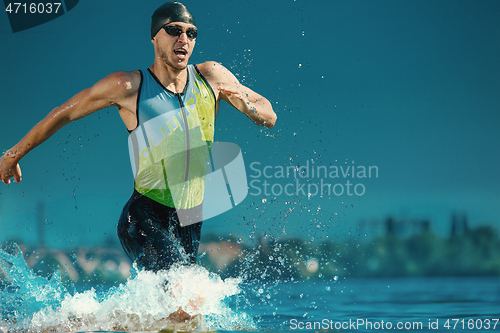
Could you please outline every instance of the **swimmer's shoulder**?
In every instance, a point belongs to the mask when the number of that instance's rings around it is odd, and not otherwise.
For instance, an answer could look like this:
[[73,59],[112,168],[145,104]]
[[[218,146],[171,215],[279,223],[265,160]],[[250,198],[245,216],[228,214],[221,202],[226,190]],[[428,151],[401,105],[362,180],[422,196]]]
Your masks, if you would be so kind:
[[208,62],[201,63],[196,65],[196,66],[203,76],[210,82],[217,79],[224,71],[224,70],[228,71],[221,64],[214,61],[206,61]]
[[111,73],[103,79],[103,83],[107,85],[111,88],[116,89],[116,92],[121,95],[126,96],[136,95],[139,89],[141,81],[141,76],[140,71],[136,70],[137,71],[119,71]]
[[140,71],[118,71],[109,74],[100,80],[95,84],[88,91],[87,95],[90,103],[98,103],[104,107],[112,106],[116,106],[121,112],[126,110],[134,114],[135,110],[136,102],[141,81],[141,76]]

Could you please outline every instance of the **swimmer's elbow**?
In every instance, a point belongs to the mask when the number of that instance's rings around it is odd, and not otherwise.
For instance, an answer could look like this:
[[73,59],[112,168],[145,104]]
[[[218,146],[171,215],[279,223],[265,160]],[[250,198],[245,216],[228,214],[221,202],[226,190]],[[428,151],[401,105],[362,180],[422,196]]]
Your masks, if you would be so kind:
[[277,119],[275,119],[271,121],[268,121],[263,125],[269,129],[272,129],[274,127],[276,120]]
[[268,120],[266,121],[264,125],[268,128],[270,129],[273,128],[277,120],[277,116],[275,112],[271,110],[271,113]]

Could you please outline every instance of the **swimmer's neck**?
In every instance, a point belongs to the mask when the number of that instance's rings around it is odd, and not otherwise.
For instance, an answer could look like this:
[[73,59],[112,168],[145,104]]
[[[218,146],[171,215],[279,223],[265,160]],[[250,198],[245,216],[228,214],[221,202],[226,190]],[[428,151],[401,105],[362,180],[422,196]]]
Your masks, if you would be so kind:
[[164,63],[155,61],[152,66],[149,67],[150,70],[163,85],[167,89],[175,93],[182,93],[187,83],[187,67],[181,68],[182,69],[172,67],[172,66]]

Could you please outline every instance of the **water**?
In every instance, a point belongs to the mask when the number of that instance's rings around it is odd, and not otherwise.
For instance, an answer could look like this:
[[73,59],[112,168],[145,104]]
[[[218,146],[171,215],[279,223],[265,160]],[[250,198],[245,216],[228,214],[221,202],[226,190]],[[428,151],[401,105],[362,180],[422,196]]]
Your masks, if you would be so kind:
[[[261,302],[249,311],[250,315],[257,316],[263,313],[259,326],[260,330],[280,330],[287,331],[316,324],[315,331],[327,328],[333,331],[352,331],[356,327],[356,331],[381,331],[383,322],[386,329],[389,324],[395,329],[397,324],[411,324],[414,328],[407,330],[420,332],[431,331],[471,331],[468,327],[470,318],[479,326],[482,322],[484,328],[486,319],[490,319],[490,330],[496,324],[492,319],[500,317],[500,279],[497,277],[479,278],[370,278],[364,279],[352,278],[340,279],[336,281],[307,281],[279,283],[277,288],[271,288],[267,290],[268,301]],[[439,330],[428,329],[429,321],[434,324],[438,320]],[[447,319],[451,329],[445,327]],[[500,321],[495,329],[500,331]],[[353,322],[361,324],[358,326],[352,326]],[[257,303],[255,298],[251,303]],[[461,329],[464,323],[466,329]]]
[[[119,285],[79,284],[75,285],[63,284],[58,272],[48,279],[36,276],[27,266],[19,252],[13,255],[2,252],[3,281],[8,276],[10,283],[1,288],[1,315],[0,332],[31,331],[81,332],[86,331],[158,331],[166,328],[182,330],[217,331],[282,331],[299,330],[344,332],[349,331],[371,332],[389,329],[414,332],[434,332],[438,331],[471,332],[481,330],[499,331],[500,279],[496,277],[452,278],[368,278],[338,277],[330,280],[314,279],[296,281],[228,279],[224,280],[200,266],[178,267],[170,271],[156,274],[136,271],[126,283]],[[188,313],[203,313],[203,320],[194,320],[188,325],[173,324],[165,319],[173,311],[182,306]]]

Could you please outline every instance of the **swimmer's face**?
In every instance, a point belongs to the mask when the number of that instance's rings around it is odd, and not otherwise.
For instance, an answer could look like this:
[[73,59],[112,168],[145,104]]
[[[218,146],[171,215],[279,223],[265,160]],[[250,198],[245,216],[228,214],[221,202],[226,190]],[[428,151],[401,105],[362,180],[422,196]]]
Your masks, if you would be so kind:
[[189,59],[195,46],[196,40],[194,37],[197,27],[191,24],[182,22],[172,22],[165,25],[167,29],[162,28],[157,34],[152,41],[155,46],[156,56],[161,58],[161,60],[170,66],[178,70],[181,70],[187,67]]

